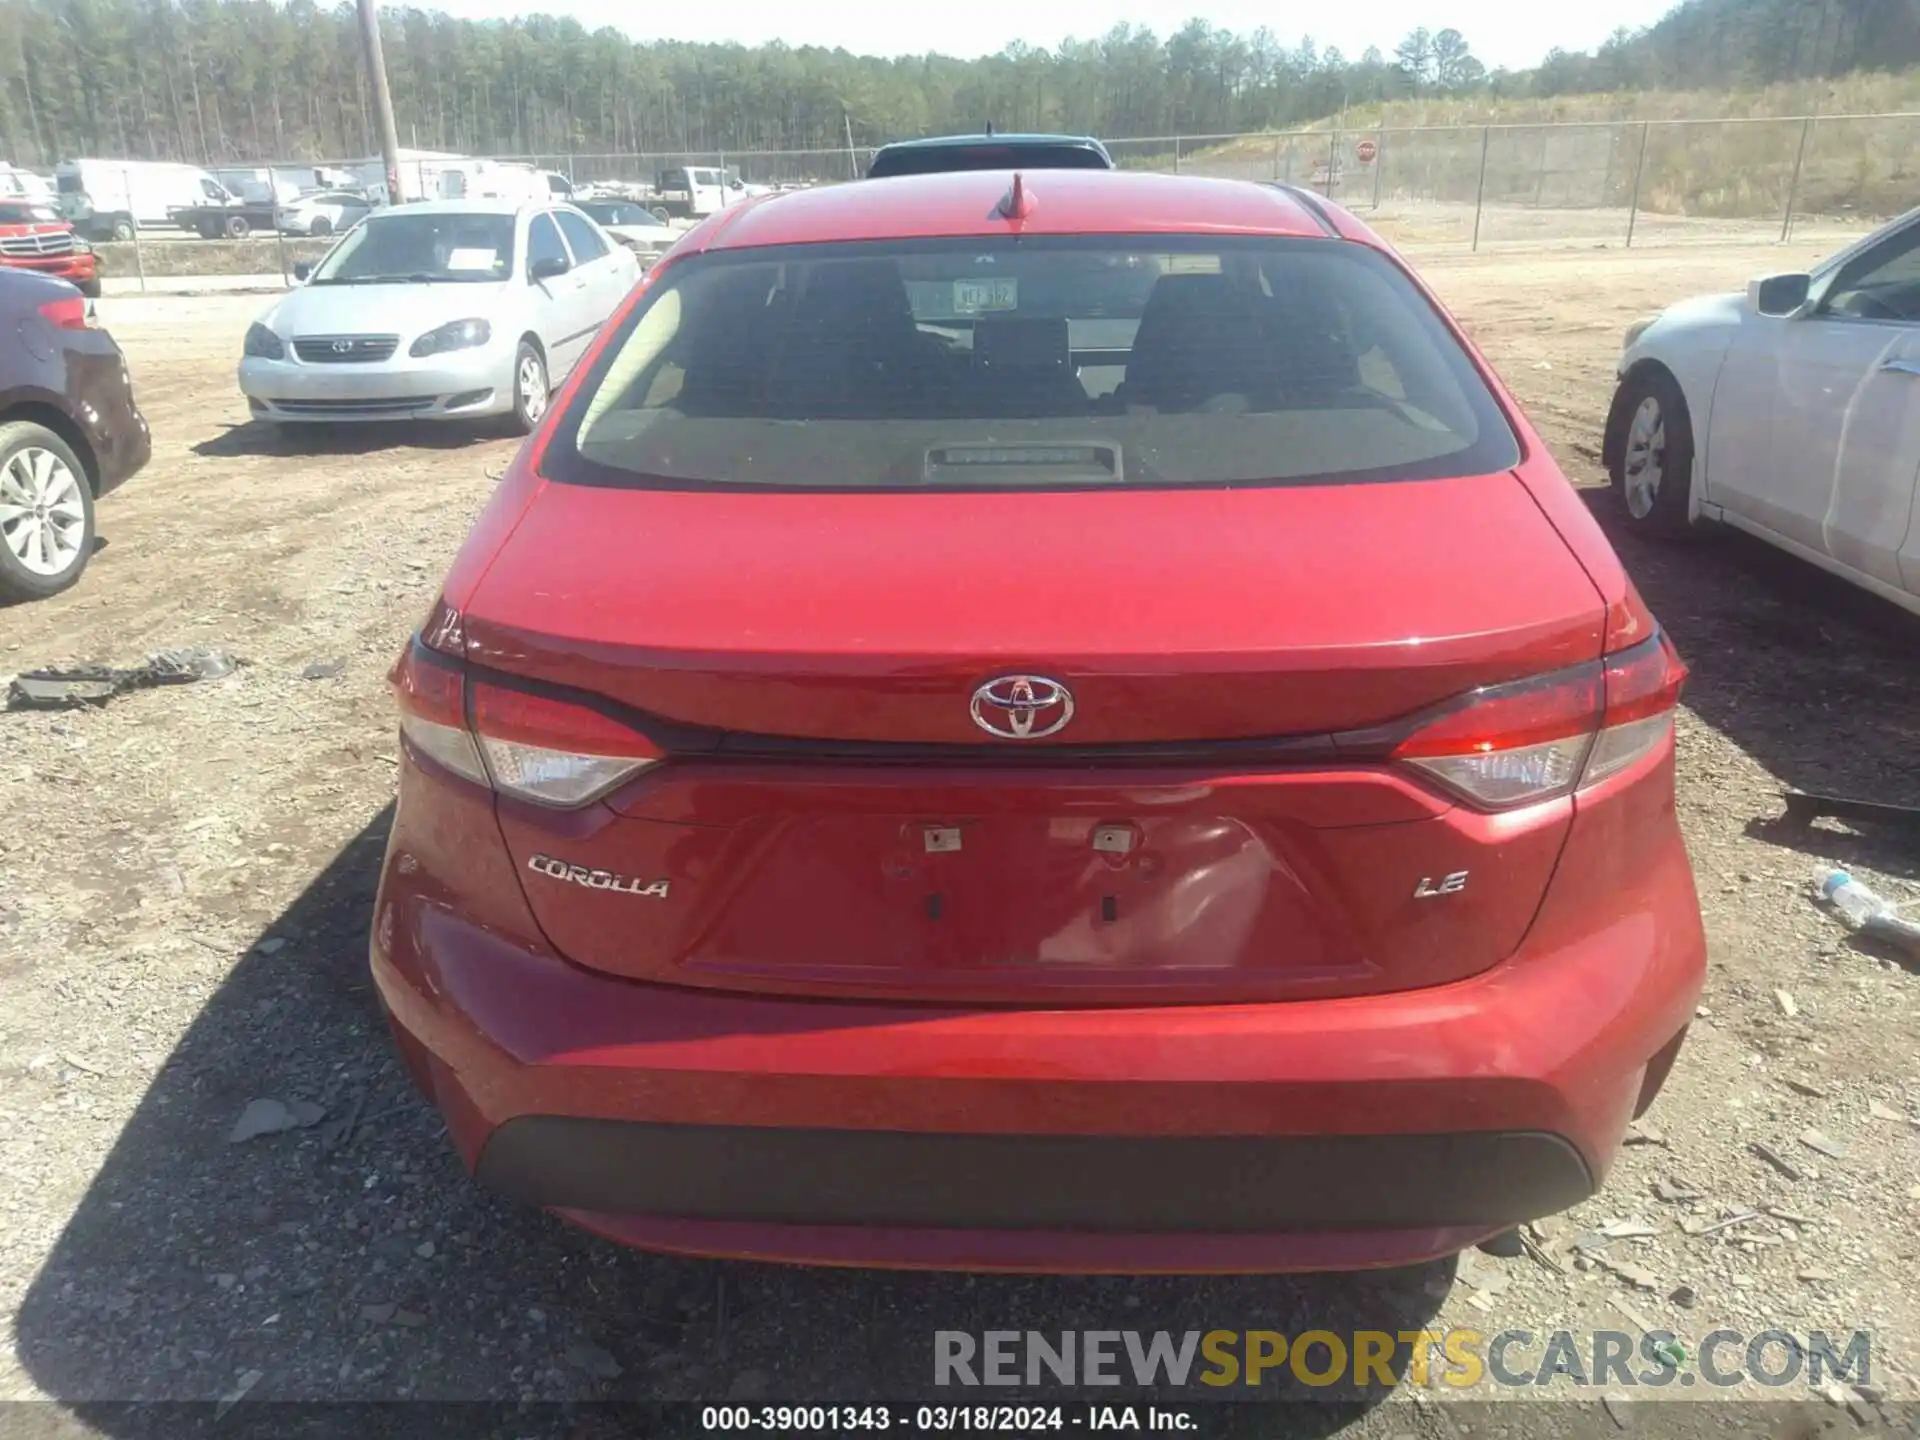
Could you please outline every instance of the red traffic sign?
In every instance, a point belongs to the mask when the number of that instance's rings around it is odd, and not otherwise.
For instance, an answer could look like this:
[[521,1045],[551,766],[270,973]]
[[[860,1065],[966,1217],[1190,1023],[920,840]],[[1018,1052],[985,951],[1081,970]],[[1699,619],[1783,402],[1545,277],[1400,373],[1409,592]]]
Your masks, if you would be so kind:
[[1356,154],[1360,163],[1369,164],[1375,160],[1377,153],[1377,143],[1371,139],[1361,139],[1356,146]]

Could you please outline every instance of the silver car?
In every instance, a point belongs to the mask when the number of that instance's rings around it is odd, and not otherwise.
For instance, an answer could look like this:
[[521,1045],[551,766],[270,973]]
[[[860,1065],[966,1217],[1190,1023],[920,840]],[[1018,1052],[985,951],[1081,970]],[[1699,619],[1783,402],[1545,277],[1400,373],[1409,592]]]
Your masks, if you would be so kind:
[[322,191],[301,196],[282,205],[275,213],[275,229],[287,234],[322,236],[344,232],[364,218],[373,208],[371,201],[362,195],[340,191]]
[[284,423],[471,418],[511,415],[521,430],[531,430],[545,413],[552,386],[567,374],[640,277],[639,261],[584,214],[566,204],[465,200],[410,204],[375,212],[342,237],[310,273],[295,270],[302,283],[265,312],[247,331],[238,380],[256,418]]

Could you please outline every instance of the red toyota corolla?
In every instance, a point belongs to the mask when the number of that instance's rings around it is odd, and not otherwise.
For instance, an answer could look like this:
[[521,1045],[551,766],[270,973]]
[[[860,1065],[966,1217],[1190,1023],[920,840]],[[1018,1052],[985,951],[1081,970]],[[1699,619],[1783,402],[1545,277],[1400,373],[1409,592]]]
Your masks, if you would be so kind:
[[1701,917],[1675,814],[1672,715],[1685,670],[1587,512],[1482,359],[1384,243],[1339,208],[1285,187],[1155,175],[1066,171],[909,177],[779,195],[733,207],[691,232],[607,326],[509,472],[395,673],[405,760],[371,943],[373,968],[405,1060],[481,1181],[617,1239],[662,1250],[815,1262],[1017,1270],[1264,1271],[1399,1264],[1446,1253],[1590,1195],[1673,1060],[1704,974]]

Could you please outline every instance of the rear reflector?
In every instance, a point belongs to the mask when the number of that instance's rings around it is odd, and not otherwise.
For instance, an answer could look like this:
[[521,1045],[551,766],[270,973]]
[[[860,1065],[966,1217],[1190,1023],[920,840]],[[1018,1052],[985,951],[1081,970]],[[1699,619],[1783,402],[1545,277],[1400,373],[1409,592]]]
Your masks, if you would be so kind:
[[1662,632],[1616,655],[1543,676],[1468,693],[1419,725],[1393,748],[1392,759],[1415,768],[1478,808],[1500,811],[1557,797],[1619,773],[1666,741],[1687,669]]
[[39,306],[39,313],[56,328],[68,330],[81,330],[93,327],[93,319],[89,302],[83,297],[77,294],[71,297],[52,300]]
[[391,678],[399,706],[401,734],[418,753],[462,779],[535,803],[561,809],[586,805],[663,757],[647,739],[617,720],[577,701],[466,681],[458,664],[441,659],[422,642],[403,655]]

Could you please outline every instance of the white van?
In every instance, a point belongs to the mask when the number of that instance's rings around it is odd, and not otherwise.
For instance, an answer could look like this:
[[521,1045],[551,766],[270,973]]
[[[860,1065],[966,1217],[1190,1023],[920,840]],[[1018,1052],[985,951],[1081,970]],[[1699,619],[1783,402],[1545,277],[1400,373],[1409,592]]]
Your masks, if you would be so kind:
[[55,192],[52,182],[43,176],[0,161],[0,198],[14,199],[49,204],[55,203]]
[[[436,152],[402,150],[399,171],[401,200],[500,199],[524,203],[569,200],[574,190],[566,175],[517,162],[475,158]],[[389,203],[384,163],[371,158],[350,168],[354,182],[379,204]]]
[[234,198],[206,169],[180,163],[83,159],[60,162],[54,173],[60,208],[77,229],[90,237],[131,240],[138,228],[172,225],[172,211],[194,206],[231,204]]

